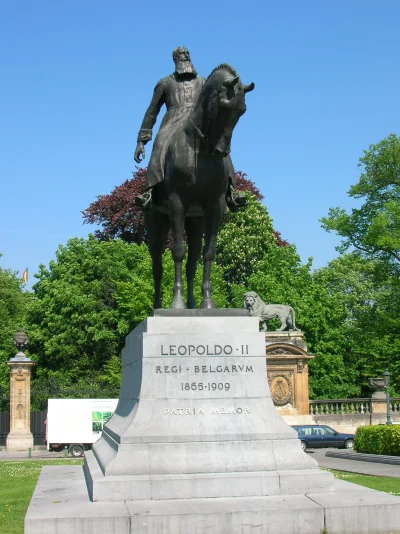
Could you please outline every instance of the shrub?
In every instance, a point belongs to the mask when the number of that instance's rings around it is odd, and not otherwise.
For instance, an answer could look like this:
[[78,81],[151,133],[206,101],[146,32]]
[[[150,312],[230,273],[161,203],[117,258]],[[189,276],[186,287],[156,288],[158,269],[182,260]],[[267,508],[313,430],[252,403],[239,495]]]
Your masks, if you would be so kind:
[[376,426],[370,426],[360,427],[356,430],[354,447],[357,452],[397,456],[400,456],[400,425],[378,425]]

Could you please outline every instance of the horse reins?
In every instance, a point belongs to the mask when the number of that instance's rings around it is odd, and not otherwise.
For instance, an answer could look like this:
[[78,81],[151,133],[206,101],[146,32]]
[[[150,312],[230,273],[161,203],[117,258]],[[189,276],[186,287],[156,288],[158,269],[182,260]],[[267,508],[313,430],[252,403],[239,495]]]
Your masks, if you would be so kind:
[[192,117],[189,117],[189,121],[190,123],[198,134],[203,140],[207,138],[206,137],[201,131],[197,125],[195,124],[191,118]]

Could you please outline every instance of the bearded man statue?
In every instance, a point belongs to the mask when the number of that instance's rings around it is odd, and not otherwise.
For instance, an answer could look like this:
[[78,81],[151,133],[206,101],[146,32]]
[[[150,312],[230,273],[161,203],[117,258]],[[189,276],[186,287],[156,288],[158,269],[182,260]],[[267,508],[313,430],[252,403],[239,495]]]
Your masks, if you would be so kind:
[[[134,156],[135,162],[140,163],[145,157],[144,145],[152,139],[152,131],[161,107],[165,104],[167,109],[154,142],[153,148],[146,175],[145,194],[136,196],[135,203],[145,210],[149,209],[152,203],[152,189],[164,180],[164,170],[165,156],[168,148],[169,142],[177,128],[183,123],[196,103],[206,80],[198,75],[191,61],[189,51],[184,47],[178,47],[173,52],[173,60],[175,64],[175,72],[159,81],[155,87],[153,97],[144,117],[137,139],[137,145]],[[234,174],[231,159],[228,155],[225,159],[229,170],[230,182],[226,196],[227,205],[231,211],[235,211],[246,204],[246,196],[236,194],[234,190]]]

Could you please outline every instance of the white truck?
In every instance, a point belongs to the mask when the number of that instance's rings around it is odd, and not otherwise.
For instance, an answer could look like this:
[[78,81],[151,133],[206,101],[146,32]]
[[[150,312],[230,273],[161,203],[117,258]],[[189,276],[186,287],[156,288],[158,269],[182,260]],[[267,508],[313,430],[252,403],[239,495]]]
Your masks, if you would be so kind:
[[79,457],[83,455],[85,450],[90,449],[93,443],[97,441],[101,436],[103,426],[107,422],[114,412],[118,403],[118,399],[48,399],[48,406],[46,432],[47,450],[61,450],[66,448],[71,455],[75,457]]

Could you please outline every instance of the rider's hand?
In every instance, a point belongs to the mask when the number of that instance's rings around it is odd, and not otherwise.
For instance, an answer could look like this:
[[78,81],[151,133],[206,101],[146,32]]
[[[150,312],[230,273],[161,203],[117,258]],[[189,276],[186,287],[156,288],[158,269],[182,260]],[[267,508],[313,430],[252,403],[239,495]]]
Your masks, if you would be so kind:
[[141,161],[145,159],[145,153],[144,146],[143,142],[138,142],[137,145],[134,155],[134,159],[136,163],[140,163]]

